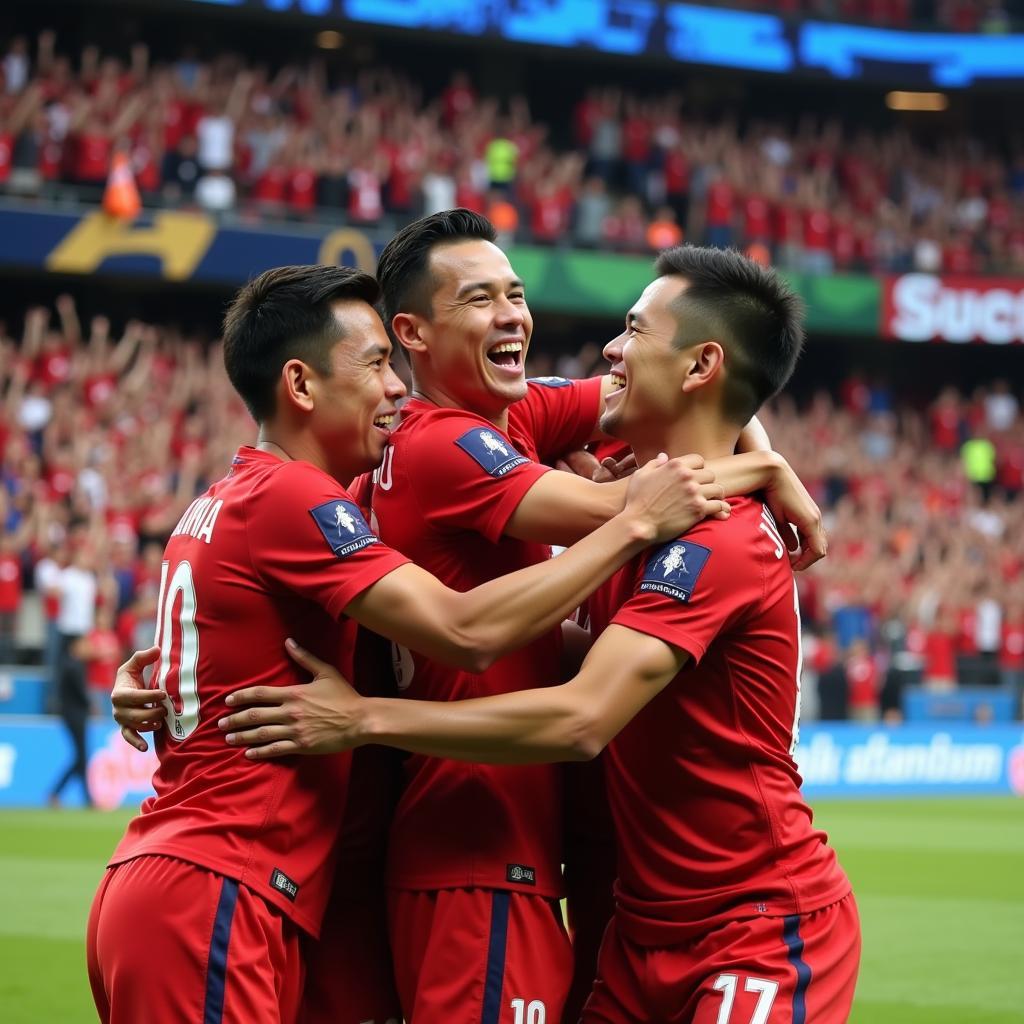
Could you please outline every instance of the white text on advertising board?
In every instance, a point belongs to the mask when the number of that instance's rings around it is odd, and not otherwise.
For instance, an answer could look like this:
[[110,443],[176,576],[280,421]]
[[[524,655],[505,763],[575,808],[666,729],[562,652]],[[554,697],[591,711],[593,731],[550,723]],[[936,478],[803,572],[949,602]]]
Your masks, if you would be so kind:
[[1024,281],[941,278],[924,274],[909,274],[887,280],[885,334],[910,343],[938,340],[956,343],[979,341],[995,344],[1024,343]]

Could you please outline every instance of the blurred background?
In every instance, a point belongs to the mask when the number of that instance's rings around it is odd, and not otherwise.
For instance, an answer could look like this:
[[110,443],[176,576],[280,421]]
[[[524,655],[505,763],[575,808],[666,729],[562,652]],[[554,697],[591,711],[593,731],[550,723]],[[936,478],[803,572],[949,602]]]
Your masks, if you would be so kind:
[[[808,303],[809,345],[790,387],[763,415],[772,437],[825,511],[831,554],[799,579],[804,633],[802,775],[861,892],[867,942],[859,1021],[1017,1021],[1024,989],[1006,957],[1024,941],[1024,804],[1024,413],[1024,1],[1011,0],[754,0],[693,5],[666,0],[155,0],[75,3],[5,3],[0,27],[0,808],[134,808],[147,791],[153,756],[130,752],[110,726],[107,697],[116,666],[131,649],[151,644],[163,543],[191,498],[224,473],[235,448],[255,432],[222,372],[217,331],[226,302],[240,282],[279,263],[337,262],[369,269],[394,231],[417,216],[461,204],[490,216],[526,288],[536,322],[529,373],[586,376],[602,371],[601,349],[650,278],[654,253],[679,242],[736,247],[781,269]],[[77,963],[79,917],[125,816],[13,811],[0,812],[0,859],[50,893],[49,910],[1,914],[0,987],[17,1019],[91,1020],[74,972],[66,1003],[49,1003],[15,967],[34,950]],[[38,857],[66,848],[74,866],[58,886]],[[87,762],[77,764],[72,737],[85,738]]]

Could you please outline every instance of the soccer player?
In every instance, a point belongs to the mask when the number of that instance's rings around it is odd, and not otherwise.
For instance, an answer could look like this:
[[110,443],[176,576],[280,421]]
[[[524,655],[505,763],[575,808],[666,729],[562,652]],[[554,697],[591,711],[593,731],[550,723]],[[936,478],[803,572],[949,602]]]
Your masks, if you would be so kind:
[[[343,686],[334,669],[291,648],[318,677],[310,690],[294,686],[274,694],[284,707],[226,721],[236,743],[254,744],[254,759],[385,742],[419,754],[505,765],[592,757],[607,746],[606,774],[620,852],[615,913],[602,945],[597,982],[581,1019],[587,1024],[725,1024],[755,1020],[764,1024],[839,1024],[848,1018],[859,964],[860,931],[850,884],[803,800],[792,754],[799,724],[800,614],[785,543],[762,499],[735,499],[729,521],[705,521],[681,537],[634,559],[589,601],[596,641],[577,676],[565,685],[446,703],[362,699]],[[657,277],[627,315],[626,331],[605,348],[617,389],[606,399],[602,429],[630,444],[641,461],[651,452],[695,445],[708,460],[733,451],[741,425],[788,379],[802,344],[799,304],[774,273],[733,252],[683,247],[661,254]],[[259,689],[234,695],[245,704],[262,699]],[[539,1019],[528,1004],[512,1006],[519,1017]]]
[[[89,975],[101,1020],[124,1024],[146,1021],[293,1022],[303,985],[302,937],[319,931],[345,798],[349,757],[255,766],[226,744],[217,726],[228,693],[244,682],[272,687],[296,678],[281,645],[292,634],[325,657],[352,663],[345,626],[349,619],[441,660],[479,670],[500,654],[551,629],[601,580],[663,532],[689,526],[705,514],[728,514],[710,472],[678,461],[647,467],[633,478],[625,511],[550,566],[538,566],[463,594],[451,590],[377,539],[342,483],[379,463],[403,386],[389,366],[390,343],[372,304],[379,294],[373,277],[338,267],[291,267],[269,271],[241,289],[224,322],[224,358],[229,377],[260,426],[258,445],[239,449],[228,475],[191,504],[173,532],[165,551],[159,601],[155,689],[140,696],[161,703],[167,721],[159,734],[155,795],[129,825],[95,897],[88,926]],[[123,670],[138,670],[152,651],[134,657]],[[140,706],[141,720],[158,716]]]
[[[626,482],[603,485],[549,469],[540,463],[583,444],[597,433],[603,395],[611,379],[525,381],[524,367],[533,327],[522,283],[495,242],[488,220],[460,209],[424,218],[401,231],[382,252],[378,267],[386,317],[412,363],[413,390],[375,479],[373,514],[382,538],[457,590],[471,588],[512,569],[547,562],[551,543],[572,543],[620,509]],[[387,874],[392,942],[398,987],[407,1019],[459,1019],[471,1005],[481,1022],[514,1021],[513,1002],[542,1007],[552,1023],[560,1019],[574,965],[556,901],[562,894],[562,769],[551,766],[485,767],[414,756],[405,762],[405,782],[391,829]],[[481,672],[458,670],[400,648],[394,652],[400,687],[407,698],[451,700],[528,688],[557,678],[562,636],[554,630]],[[767,481],[779,467],[772,453],[754,453],[715,466],[732,493],[744,493]]]

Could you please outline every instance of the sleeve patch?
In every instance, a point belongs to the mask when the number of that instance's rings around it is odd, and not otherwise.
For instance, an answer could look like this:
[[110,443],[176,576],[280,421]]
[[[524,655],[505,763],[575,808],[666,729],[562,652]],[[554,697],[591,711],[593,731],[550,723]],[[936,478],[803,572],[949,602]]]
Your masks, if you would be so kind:
[[639,592],[652,592],[667,595],[683,603],[689,601],[699,576],[711,554],[711,550],[701,545],[676,540],[665,545],[653,553],[648,559],[642,580],[638,588]]
[[531,461],[519,453],[506,438],[497,432],[484,428],[473,428],[455,440],[455,444],[466,452],[488,473],[494,477],[502,477],[515,468]]
[[572,382],[568,379],[560,376],[541,376],[526,379],[528,383],[533,383],[552,388],[560,388],[569,386]]
[[334,554],[339,558],[343,558],[355,552],[378,542],[378,537],[373,534],[357,505],[347,500],[338,499],[326,502],[308,510],[316,523]]

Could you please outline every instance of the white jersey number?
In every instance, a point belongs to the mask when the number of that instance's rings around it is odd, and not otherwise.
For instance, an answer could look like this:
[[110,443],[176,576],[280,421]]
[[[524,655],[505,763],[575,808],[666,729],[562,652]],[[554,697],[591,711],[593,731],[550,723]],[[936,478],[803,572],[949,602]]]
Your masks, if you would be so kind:
[[540,1000],[531,1000],[528,1005],[524,999],[519,998],[511,1000],[511,1007],[514,1013],[514,1024],[546,1024],[546,1008],[544,1002]]
[[[747,977],[744,981],[744,990],[749,993],[757,993],[758,997],[754,1011],[748,1024],[766,1024],[779,987],[778,983],[770,980]],[[731,1019],[739,978],[733,974],[721,974],[713,984],[713,988],[724,993],[719,1011],[716,1024],[734,1024]]]
[[[160,658],[153,682],[154,688],[168,688],[166,733],[172,740],[181,741],[187,738],[198,726],[200,705],[198,691],[197,668],[199,653],[199,637],[196,622],[196,595],[190,562],[183,561],[178,564],[168,584],[169,563],[162,563],[155,644],[160,647]],[[177,702],[166,682],[172,677],[175,668],[177,677]],[[180,632],[180,647],[177,658],[172,662],[174,654],[174,639],[176,631]],[[180,607],[176,621],[173,613],[180,594]]]
[[799,741],[799,731],[802,697],[802,676],[803,664],[802,625],[798,590],[795,578],[793,584],[794,604],[796,623],[796,638],[797,652],[795,708],[791,744],[789,751],[790,755],[794,754]]

